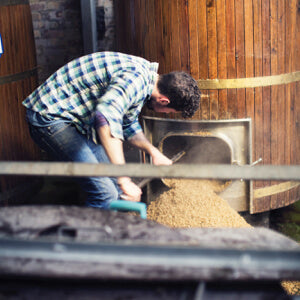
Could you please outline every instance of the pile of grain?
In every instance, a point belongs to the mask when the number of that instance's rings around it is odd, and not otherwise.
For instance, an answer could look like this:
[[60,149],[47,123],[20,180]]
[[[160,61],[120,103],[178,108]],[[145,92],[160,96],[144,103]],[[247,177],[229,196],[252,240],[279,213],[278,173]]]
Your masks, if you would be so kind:
[[169,190],[163,193],[154,201],[149,206],[147,212],[148,219],[153,220],[159,223],[172,227],[252,227],[233,209],[232,209],[226,201],[217,195],[224,186],[217,181],[199,180],[169,179],[164,181],[170,188]]
[[289,296],[290,295],[300,295],[300,281],[285,281],[281,283],[282,286]]

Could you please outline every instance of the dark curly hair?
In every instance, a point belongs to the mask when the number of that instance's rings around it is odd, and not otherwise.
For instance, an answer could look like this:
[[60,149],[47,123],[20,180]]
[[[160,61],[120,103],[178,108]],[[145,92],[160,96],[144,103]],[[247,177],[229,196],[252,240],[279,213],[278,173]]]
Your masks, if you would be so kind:
[[158,89],[161,94],[169,98],[170,102],[169,107],[182,112],[183,118],[187,118],[192,117],[199,107],[201,94],[196,81],[188,73],[176,71],[161,75],[160,74],[157,84]]

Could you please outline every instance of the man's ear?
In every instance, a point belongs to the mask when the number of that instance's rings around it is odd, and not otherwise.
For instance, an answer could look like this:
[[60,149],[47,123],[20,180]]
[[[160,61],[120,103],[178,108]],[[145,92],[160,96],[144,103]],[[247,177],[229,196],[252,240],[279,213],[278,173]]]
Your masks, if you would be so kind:
[[168,98],[164,96],[160,97],[159,96],[158,100],[161,105],[167,106],[170,102],[169,98]]

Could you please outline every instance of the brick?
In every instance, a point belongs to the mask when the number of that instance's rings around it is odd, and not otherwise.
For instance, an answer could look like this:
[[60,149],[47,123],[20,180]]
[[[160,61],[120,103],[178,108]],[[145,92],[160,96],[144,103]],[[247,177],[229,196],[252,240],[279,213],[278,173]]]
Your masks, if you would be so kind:
[[[60,66],[83,54],[83,47],[81,21],[81,11],[80,0],[29,0],[31,8],[37,53],[38,66],[40,66],[39,73],[39,82],[43,81]],[[96,5],[104,7],[105,11],[105,21],[106,27],[105,38],[99,42],[101,49],[110,50],[114,36],[113,25],[113,0],[96,0]]]
[[53,10],[58,11],[62,9],[62,1],[50,1],[46,4],[48,5],[46,6],[48,10]]
[[30,4],[30,7],[32,11],[40,11],[45,9],[45,4],[43,3],[38,3],[34,4]]

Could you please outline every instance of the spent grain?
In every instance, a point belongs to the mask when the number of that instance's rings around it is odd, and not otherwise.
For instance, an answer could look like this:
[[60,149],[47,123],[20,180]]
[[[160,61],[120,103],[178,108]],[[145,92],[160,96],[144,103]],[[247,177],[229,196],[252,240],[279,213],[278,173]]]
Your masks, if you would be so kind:
[[149,219],[171,227],[181,227],[185,228],[196,227],[251,227],[230,205],[216,193],[220,192],[226,185],[217,181],[203,180],[171,179],[164,179],[164,183],[170,187],[168,191],[164,192],[154,201],[150,203],[147,213]]

